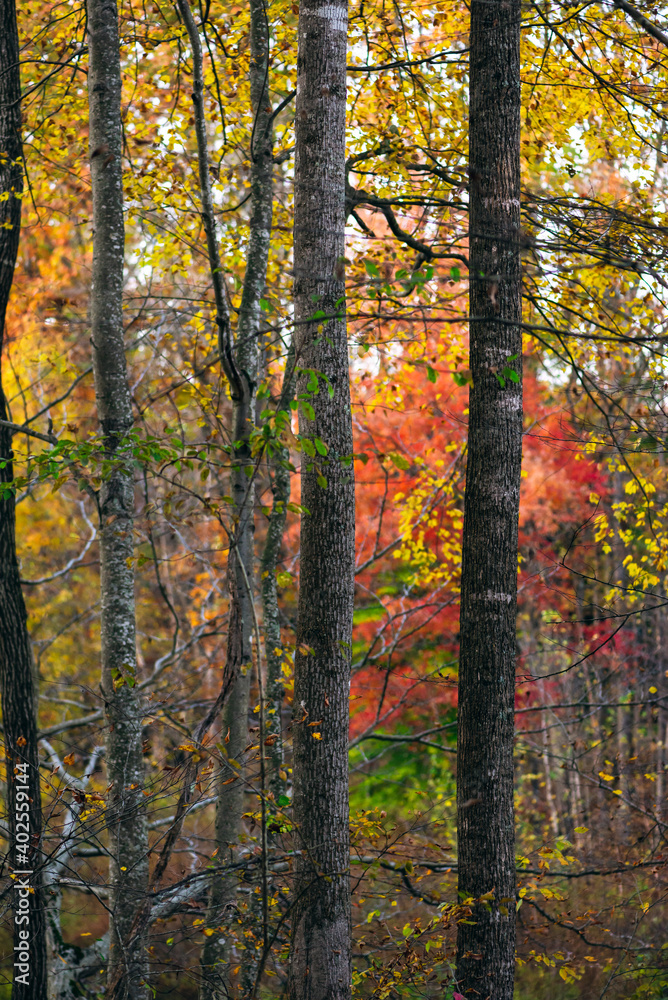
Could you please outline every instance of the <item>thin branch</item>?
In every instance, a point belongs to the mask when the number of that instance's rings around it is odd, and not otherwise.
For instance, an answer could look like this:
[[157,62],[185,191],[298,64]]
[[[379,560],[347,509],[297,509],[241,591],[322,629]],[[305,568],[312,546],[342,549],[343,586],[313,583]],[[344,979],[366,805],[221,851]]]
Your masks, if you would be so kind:
[[614,0],[614,6],[620,9],[626,13],[651,36],[660,43],[668,47],[668,36],[657,26],[631,4],[626,0]]

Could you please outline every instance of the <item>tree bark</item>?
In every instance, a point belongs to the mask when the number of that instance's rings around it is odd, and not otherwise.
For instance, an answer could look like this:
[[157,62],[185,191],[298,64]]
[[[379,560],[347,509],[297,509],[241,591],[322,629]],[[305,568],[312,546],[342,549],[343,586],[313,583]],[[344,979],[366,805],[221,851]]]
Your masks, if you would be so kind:
[[459,923],[457,945],[458,992],[478,1000],[509,1000],[513,997],[516,887],[514,852],[513,773],[514,699],[516,636],[518,527],[522,440],[522,384],[502,372],[512,368],[521,378],[521,274],[519,244],[520,208],[520,0],[473,0],[471,7],[469,160],[470,184],[470,407],[462,566],[458,755],[458,878],[460,895],[477,900],[490,893],[489,900],[472,904],[471,923]]
[[[229,755],[238,761],[248,741],[248,717],[252,667],[253,617],[253,593],[248,591],[254,581],[254,464],[251,454],[250,438],[253,427],[261,314],[260,301],[264,292],[271,235],[273,206],[273,174],[271,112],[266,77],[269,53],[269,40],[263,0],[250,0],[250,79],[251,101],[255,124],[251,152],[251,206],[249,246],[235,341],[235,362],[247,380],[248,388],[241,399],[233,400],[233,441],[235,445],[231,480],[234,526],[229,558],[230,598],[230,619],[228,639],[228,663],[234,663],[237,679],[224,714],[224,727],[230,731]],[[240,782],[220,789],[217,813],[217,845],[224,851],[241,836],[244,784]],[[226,780],[229,775],[223,769],[221,779]]]
[[[345,149],[347,0],[317,1],[300,6],[296,119],[294,249],[297,390],[301,396],[300,431],[303,436],[322,438],[329,450],[327,461],[302,455],[301,502],[308,510],[301,520],[300,573],[294,701],[293,813],[298,854],[293,892],[289,989],[291,1000],[344,1000],[351,993],[351,938],[348,809],[348,720],[354,577],[355,498],[352,459],[353,445],[344,296],[345,208]],[[316,311],[336,319],[311,319]],[[322,373],[316,392],[313,372]]]
[[[42,825],[37,734],[37,695],[31,646],[27,628],[27,615],[21,586],[16,550],[14,493],[10,491],[0,496],[0,679],[7,773],[7,819],[10,837],[8,862],[11,872],[30,871],[30,875],[18,876],[15,882],[13,936],[14,950],[12,1000],[43,1000],[47,994],[47,963],[41,847]],[[18,33],[14,0],[0,0],[0,193],[9,197],[0,201],[0,356],[3,347],[6,311],[13,279],[19,245],[23,180],[21,125],[21,93]],[[13,481],[12,430],[0,426],[0,484]],[[2,388],[0,367],[0,419],[9,420],[8,409]],[[27,962],[21,961],[27,941]],[[33,891],[20,887],[22,882]]]
[[548,727],[549,723],[546,713],[542,712],[541,715],[543,730],[542,734],[543,748],[542,754],[545,779],[545,789],[547,808],[551,828],[555,841],[559,836],[559,820],[554,797],[551,772],[549,733]]
[[[267,728],[271,736],[277,737],[270,749],[271,764],[270,787],[276,801],[287,791],[287,779],[281,776],[284,762],[283,733],[282,719],[284,699],[284,686],[281,666],[283,659],[277,583],[276,576],[284,533],[291,488],[290,456],[288,447],[278,447],[270,456],[268,464],[272,481],[272,504],[261,562],[261,587],[265,652],[267,667]],[[294,339],[291,339],[287,357],[279,408],[284,409],[294,397],[295,388]]]
[[133,425],[131,398],[127,377],[122,310],[124,254],[120,52],[116,0],[88,0],[90,149],[94,232],[91,300],[90,304],[96,405],[110,471],[100,491],[101,627],[102,684],[109,727],[105,757],[110,787],[107,811],[110,856],[111,938],[108,972],[108,996],[138,1000],[148,996],[148,966],[145,934],[131,934],[133,922],[144,902],[148,884],[148,843],[142,750],[142,704],[136,693],[136,649],[133,550],[134,488],[127,436]]
[[[251,207],[249,247],[235,343],[232,338],[222,278],[208,165],[208,154],[203,96],[203,62],[199,33],[187,0],[178,0],[178,7],[187,30],[193,53],[193,98],[197,136],[200,181],[209,256],[216,302],[222,368],[229,381],[233,407],[231,492],[234,501],[228,570],[230,605],[226,674],[234,679],[223,714],[223,727],[229,732],[228,755],[238,761],[247,741],[253,634],[254,529],[254,465],[251,452],[261,312],[260,301],[265,287],[273,214],[273,138],[267,76],[269,40],[266,12],[262,0],[250,0],[250,86],[254,125],[251,141]],[[238,842],[242,829],[244,782],[225,784],[229,774],[224,768],[220,774],[216,815],[216,842],[221,858]],[[207,938],[202,949],[200,1000],[209,1000],[227,994],[224,959],[225,949],[218,934]],[[208,927],[221,922],[225,906],[233,900],[234,880],[217,878],[211,888],[207,917]],[[255,963],[247,952],[247,963]]]

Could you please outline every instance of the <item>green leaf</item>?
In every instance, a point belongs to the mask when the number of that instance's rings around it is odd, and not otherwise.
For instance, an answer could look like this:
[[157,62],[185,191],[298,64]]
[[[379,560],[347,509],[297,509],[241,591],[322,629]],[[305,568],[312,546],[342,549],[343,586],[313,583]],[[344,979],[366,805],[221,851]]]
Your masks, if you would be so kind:
[[459,372],[453,372],[453,378],[455,382],[458,386],[463,386],[467,384],[468,380],[464,375]]
[[459,281],[461,277],[460,269],[456,265],[450,269],[450,276],[453,281]]
[[373,262],[369,261],[365,261],[365,266],[367,274],[371,277],[379,277],[380,273],[378,268]]
[[386,616],[385,608],[381,605],[364,608],[355,609],[353,616],[353,620],[354,624],[358,624],[370,621],[380,620]]
[[302,447],[305,453],[311,457],[315,457],[316,452],[315,447],[312,441],[306,437],[301,440]]
[[285,795],[281,793],[277,800],[278,805],[282,807],[288,806],[291,804],[291,800]]
[[287,509],[295,513],[302,514],[310,515],[309,509],[302,505],[291,501],[286,504]]
[[325,476],[321,474],[318,474],[317,479],[318,484],[321,488],[326,489],[328,484],[328,482]]
[[395,452],[391,452],[389,456],[391,460],[396,467],[401,470],[408,470],[411,464],[404,456]]
[[427,379],[432,383],[436,383],[437,375],[435,371],[431,366],[427,365]]
[[315,437],[314,442],[315,446],[319,454],[323,456],[326,456],[328,452],[328,447],[319,437]]
[[306,401],[302,401],[302,407],[303,411],[306,417],[311,420],[315,420],[315,412],[312,405]]

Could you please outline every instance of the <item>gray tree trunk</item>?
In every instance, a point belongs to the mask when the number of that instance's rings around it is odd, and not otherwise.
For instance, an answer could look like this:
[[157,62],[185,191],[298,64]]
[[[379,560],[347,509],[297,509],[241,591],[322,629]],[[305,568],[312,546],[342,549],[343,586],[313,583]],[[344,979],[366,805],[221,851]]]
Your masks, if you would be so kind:
[[[11,871],[32,871],[30,875],[20,876],[15,884],[13,938],[15,948],[21,946],[22,952],[15,951],[12,992],[12,1000],[44,1000],[47,992],[46,935],[41,854],[35,848],[41,841],[42,831],[36,710],[37,698],[32,653],[16,552],[14,494],[10,492],[0,497],[0,679],[5,747],[8,777],[6,790],[7,822],[10,833],[8,864]],[[0,201],[0,355],[3,347],[5,319],[17,256],[20,235],[21,203],[20,195],[23,189],[19,44],[14,0],[0,0],[0,193],[9,195],[7,200]],[[0,484],[13,480],[12,429],[0,426]],[[8,421],[8,410],[1,384],[0,367],[0,420]],[[28,962],[21,961],[26,942],[28,946]],[[18,888],[21,881],[26,882],[33,891]]]
[[457,943],[457,991],[476,1000],[509,1000],[513,997],[516,887],[514,850],[513,759],[517,584],[517,548],[522,438],[522,383],[502,374],[505,367],[521,372],[521,356],[521,275],[519,245],[520,207],[520,0],[473,0],[471,5],[469,163],[470,179],[470,352],[471,384],[461,592],[458,760],[458,877],[460,894],[477,899],[491,892],[489,902],[474,904],[470,923],[459,923]]
[[136,692],[136,654],[133,550],[134,492],[132,468],[128,458],[127,434],[134,426],[124,346],[122,303],[124,256],[124,232],[122,175],[121,82],[117,9],[115,0],[88,0],[90,149],[94,231],[91,320],[97,410],[111,471],[100,491],[101,616],[102,682],[109,728],[106,757],[109,784],[107,822],[109,832],[111,905],[111,939],[108,969],[108,995],[136,1000],[148,997],[148,967],[145,935],[130,934],[136,916],[144,902],[148,884],[148,843],[142,751],[142,704]]
[[[281,776],[284,760],[282,733],[282,719],[284,699],[284,688],[281,667],[283,659],[277,583],[276,576],[284,534],[291,483],[289,448],[283,447],[269,455],[268,464],[272,481],[272,504],[261,562],[261,585],[265,655],[267,666],[266,694],[267,698],[267,729],[270,735],[276,738],[271,744],[270,756],[271,762],[270,787],[276,801],[287,789],[287,780]],[[295,387],[294,339],[290,341],[279,407],[285,410],[294,397]]]
[[[273,174],[271,112],[266,76],[269,47],[266,15],[262,0],[250,0],[250,88],[255,127],[251,152],[251,205],[249,246],[235,342],[235,362],[249,384],[242,398],[233,400],[233,441],[237,443],[233,459],[231,493],[234,500],[233,544],[230,548],[228,575],[230,584],[230,616],[227,652],[228,664],[232,665],[237,678],[223,716],[224,729],[230,733],[228,753],[238,761],[248,741],[249,699],[252,675],[253,603],[254,561],[254,515],[255,495],[250,440],[255,410],[255,392],[258,373],[258,346],[261,318],[260,302],[265,286],[273,213]],[[242,830],[244,785],[242,781],[222,786],[229,774],[224,768],[221,773],[216,820],[216,841],[220,852],[229,851],[229,845],[238,843]],[[217,906],[229,901],[230,881],[218,880]],[[205,951],[214,950],[216,945],[211,937],[205,946]]]
[[[201,42],[188,0],[178,0],[179,9],[190,39],[193,55],[193,94],[203,212],[216,305],[222,368],[229,381],[233,407],[232,495],[234,503],[228,574],[230,594],[230,612],[226,674],[233,682],[223,713],[223,727],[230,732],[226,750],[233,759],[239,759],[247,741],[252,657],[254,554],[254,492],[250,437],[253,428],[261,310],[260,302],[265,286],[272,222],[273,200],[273,172],[271,112],[267,80],[269,40],[266,12],[262,0],[250,0],[250,90],[255,123],[251,152],[251,207],[249,247],[235,343],[232,338],[221,273],[212,194],[209,178]],[[220,858],[229,854],[230,845],[238,843],[242,824],[244,782],[224,784],[230,773],[221,770],[216,813],[216,840]],[[202,950],[200,1000],[208,1000],[227,995],[225,948],[218,933],[206,939]],[[217,878],[211,888],[207,917],[207,926],[217,926],[222,920],[226,905],[231,902],[234,886],[233,880]]]
[[[345,151],[347,0],[317,0],[300,6],[296,122],[294,250],[294,284],[298,394],[311,394],[312,378],[305,368],[323,373],[330,383],[319,377],[319,391],[311,396],[313,420],[302,403],[299,432],[322,439],[329,448],[328,460],[310,460],[302,454],[301,503],[310,511],[301,520],[300,572],[293,724],[294,757],[293,761],[295,845],[301,852],[297,860],[291,914],[292,927],[288,993],[293,1000],[345,1000],[351,993],[351,937],[348,808],[348,743],[350,670],[354,581],[355,494],[351,460],[353,445],[344,297],[345,207]],[[315,310],[337,318],[311,320]]]

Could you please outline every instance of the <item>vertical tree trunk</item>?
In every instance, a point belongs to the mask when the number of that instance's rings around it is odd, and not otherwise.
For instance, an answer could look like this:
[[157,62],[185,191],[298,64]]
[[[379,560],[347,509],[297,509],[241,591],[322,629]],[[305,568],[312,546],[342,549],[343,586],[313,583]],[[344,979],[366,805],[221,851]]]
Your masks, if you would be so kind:
[[460,894],[477,899],[491,892],[488,903],[474,903],[471,923],[459,923],[457,945],[458,991],[477,1000],[509,1000],[513,997],[516,887],[514,849],[513,777],[514,691],[516,646],[517,550],[522,440],[522,383],[502,374],[505,367],[521,374],[521,275],[519,245],[520,205],[520,75],[519,70],[520,0],[472,0],[471,9],[470,51],[470,352],[471,384],[462,573],[458,756],[458,876]]
[[[281,666],[283,659],[276,573],[284,534],[291,483],[289,460],[289,449],[285,447],[273,453],[268,462],[270,470],[273,474],[272,487],[273,500],[261,562],[261,585],[265,654],[267,666],[267,680],[266,684],[268,712],[267,727],[271,735],[278,738],[270,745],[271,767],[270,787],[276,800],[286,791],[287,782],[281,775],[284,758],[282,739],[282,714],[284,698],[284,690]],[[285,408],[294,397],[295,387],[294,366],[294,338],[288,351],[281,395],[281,407]]]
[[552,834],[556,840],[559,836],[559,823],[558,814],[555,803],[552,783],[549,741],[549,723],[546,713],[542,712],[541,716],[543,731],[542,735],[543,747],[542,753],[545,778],[545,789],[548,812]]
[[[253,627],[253,594],[248,591],[254,580],[254,506],[255,496],[250,440],[254,416],[261,314],[260,301],[264,292],[271,235],[273,206],[273,173],[271,111],[266,77],[269,53],[268,28],[263,0],[250,0],[250,81],[251,101],[255,124],[251,152],[251,206],[249,246],[235,341],[235,359],[239,370],[245,374],[249,390],[239,399],[233,401],[233,441],[237,444],[233,460],[231,490],[234,501],[234,545],[230,547],[229,568],[231,606],[228,642],[228,662],[235,663],[237,678],[224,715],[224,725],[230,731],[229,754],[237,760],[248,741],[248,715],[251,678]],[[225,849],[230,842],[236,842],[241,834],[243,806],[243,782],[221,789],[217,817],[217,839],[219,847]],[[221,772],[223,780],[229,776]]]
[[[289,987],[291,1000],[344,1000],[351,992],[351,952],[348,808],[348,745],[349,689],[354,583],[355,502],[352,457],[353,445],[344,296],[345,206],[344,197],[347,19],[347,0],[319,0],[300,6],[296,122],[294,249],[297,393],[310,395],[314,382],[307,369],[324,374],[330,382],[318,378],[319,392],[310,396],[311,412],[301,403],[300,434],[323,439],[329,449],[327,462],[302,456],[301,501],[309,513],[302,516],[299,596],[295,672],[293,739],[294,818],[297,856],[293,899]],[[337,318],[312,321],[315,310]]]
[[[265,286],[273,214],[273,138],[267,76],[269,40],[266,12],[262,0],[250,0],[250,90],[255,125],[251,143],[251,209],[249,245],[236,340],[233,346],[221,273],[209,172],[203,93],[203,62],[198,30],[187,0],[178,0],[179,10],[187,30],[193,51],[193,97],[198,146],[199,169],[209,256],[215,293],[222,367],[228,379],[233,405],[232,438],[235,450],[232,459],[233,526],[228,567],[230,606],[226,675],[235,678],[223,714],[224,729],[229,730],[228,754],[235,760],[241,755],[247,740],[252,657],[254,554],[254,493],[250,439],[253,426],[261,311],[260,302]],[[221,858],[228,853],[230,844],[237,842],[241,833],[244,783],[224,784],[230,774],[221,771],[216,814],[216,842]],[[224,948],[217,934],[206,939],[202,952],[202,976],[199,1000],[209,1000],[228,993],[223,962]],[[216,879],[211,888],[207,918],[209,927],[219,924],[234,887],[233,879]],[[247,963],[254,964],[247,952]]]
[[[14,956],[12,1000],[45,1000],[47,988],[46,932],[44,914],[43,882],[39,849],[42,833],[36,709],[37,702],[31,645],[27,629],[27,617],[16,554],[14,494],[10,492],[0,497],[0,679],[7,774],[7,820],[10,836],[8,863],[11,871],[29,871],[33,874],[18,877],[14,889],[15,917],[13,927]],[[21,126],[21,94],[18,33],[14,0],[0,0],[0,193],[9,197],[0,201],[0,354],[3,347],[5,317],[18,252],[23,181]],[[0,484],[13,480],[12,429],[0,426]],[[8,410],[2,389],[0,367],[0,420],[8,421]],[[22,882],[32,888],[32,892],[19,888]],[[27,943],[28,961],[22,961]]]
[[142,705],[136,693],[136,655],[133,548],[134,492],[132,468],[128,458],[127,434],[134,425],[125,354],[122,309],[124,253],[124,221],[123,217],[120,56],[116,0],[88,0],[90,149],[94,228],[91,321],[97,410],[111,471],[100,492],[101,621],[102,683],[109,726],[106,760],[110,788],[107,808],[110,860],[111,943],[108,971],[108,994],[135,1000],[148,996],[148,970],[145,935],[129,935],[137,912],[144,903],[148,882],[148,834],[143,792],[144,776],[142,753]]
[[[230,581],[230,617],[227,654],[229,664],[233,664],[237,678],[224,714],[224,724],[230,735],[228,750],[233,759],[238,759],[248,740],[248,714],[252,669],[253,615],[253,593],[248,591],[254,580],[254,509],[255,495],[250,440],[254,417],[261,313],[260,303],[265,285],[273,214],[273,173],[271,112],[266,75],[269,52],[269,40],[263,0],[250,0],[250,91],[255,124],[251,153],[251,209],[249,246],[235,342],[235,359],[238,369],[245,374],[249,389],[242,398],[233,400],[233,440],[237,445],[233,459],[231,490],[234,501],[233,545],[230,549],[228,574]],[[224,851],[230,843],[238,841],[242,825],[244,785],[239,782],[220,790],[217,814],[217,842]],[[220,776],[224,781],[229,775],[223,771]]]

